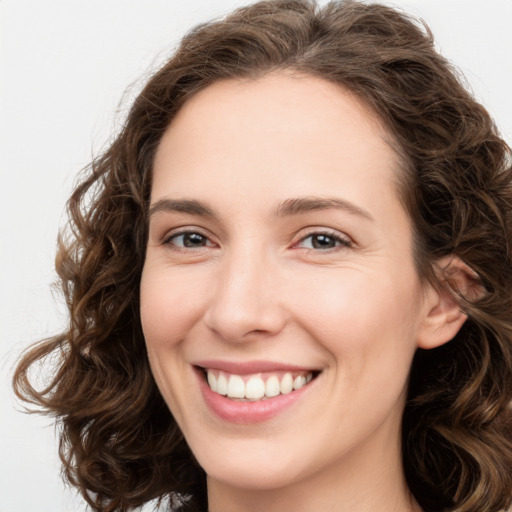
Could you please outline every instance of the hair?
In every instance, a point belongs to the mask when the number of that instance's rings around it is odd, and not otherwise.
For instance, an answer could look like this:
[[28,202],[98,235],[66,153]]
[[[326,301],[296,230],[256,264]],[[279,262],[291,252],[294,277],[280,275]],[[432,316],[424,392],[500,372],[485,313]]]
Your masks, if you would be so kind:
[[[269,0],[238,9],[223,19],[199,26],[185,36],[176,52],[150,79],[136,99],[118,136],[85,172],[68,202],[69,225],[59,239],[56,267],[69,312],[69,324],[63,333],[39,343],[24,355],[13,377],[17,395],[60,420],[60,452],[66,478],[78,488],[95,512],[125,511],[156,498],[176,500],[187,510],[206,510],[206,475],[193,456],[157,388],[150,371],[139,317],[139,284],[144,261],[153,158],[162,136],[180,107],[197,92],[220,80],[255,79],[273,71],[288,70],[322,78],[354,93],[377,115],[390,133],[401,159],[401,199],[413,223],[416,265],[420,276],[439,286],[450,284],[449,274],[440,279],[434,263],[444,256],[458,257],[474,271],[486,293],[471,301],[452,287],[451,292],[469,318],[453,340],[439,349],[417,351],[413,362],[402,428],[403,464],[410,489],[421,506],[463,512],[495,512],[512,504],[512,437],[510,417],[512,394],[512,155],[485,109],[473,99],[450,64],[436,52],[430,31],[425,25],[392,8],[350,0],[333,2],[321,7],[309,0]],[[33,387],[28,371],[43,361],[52,362],[53,373],[43,390]]]

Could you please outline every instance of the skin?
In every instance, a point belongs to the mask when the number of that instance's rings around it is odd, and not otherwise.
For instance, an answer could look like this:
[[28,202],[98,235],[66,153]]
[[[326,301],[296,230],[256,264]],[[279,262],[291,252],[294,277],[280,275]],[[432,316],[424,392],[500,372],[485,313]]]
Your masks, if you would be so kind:
[[[186,102],[164,135],[155,158],[148,246],[141,284],[141,317],[152,371],[163,396],[207,476],[210,512],[263,511],[419,511],[405,484],[400,455],[400,427],[411,360],[417,347],[430,348],[450,340],[464,320],[452,303],[419,279],[413,260],[411,221],[398,200],[398,159],[386,131],[360,100],[341,88],[314,77],[281,72],[269,74],[256,80],[216,82]],[[321,370],[319,377],[295,404],[269,421],[240,425],[221,420],[208,409],[201,395],[193,363],[207,359],[243,362],[258,360],[286,363]],[[286,200],[306,197],[339,199],[345,205],[275,215]],[[209,208],[211,216],[197,211],[174,211],[161,202],[167,200],[194,200]],[[183,229],[199,234],[190,248],[184,245]],[[322,233],[327,245],[318,245]]]

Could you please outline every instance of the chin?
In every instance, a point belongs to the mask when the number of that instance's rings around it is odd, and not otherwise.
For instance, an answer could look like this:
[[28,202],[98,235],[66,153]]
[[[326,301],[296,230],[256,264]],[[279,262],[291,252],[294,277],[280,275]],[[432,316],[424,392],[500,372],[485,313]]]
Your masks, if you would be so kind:
[[251,491],[272,491],[284,488],[292,484],[295,480],[296,475],[292,475],[285,470],[274,467],[256,468],[250,468],[230,465],[226,467],[213,467],[210,473],[207,471],[208,478],[221,482],[231,487]]
[[255,491],[270,491],[286,487],[301,479],[298,461],[291,460],[287,461],[280,457],[273,456],[274,451],[267,449],[263,458],[261,450],[251,450],[245,451],[245,456],[241,457],[241,453],[221,456],[217,454],[198,458],[200,464],[206,472],[209,478],[236,488]]

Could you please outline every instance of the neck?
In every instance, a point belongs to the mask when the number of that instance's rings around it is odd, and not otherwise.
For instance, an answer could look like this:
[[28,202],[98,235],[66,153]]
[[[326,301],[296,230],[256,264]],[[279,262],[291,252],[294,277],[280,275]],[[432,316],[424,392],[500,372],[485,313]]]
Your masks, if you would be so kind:
[[286,509],[296,512],[315,512],[319,510],[327,512],[367,512],[372,509],[381,512],[421,512],[420,508],[408,490],[403,472],[399,443],[395,446],[380,444],[381,450],[376,452],[374,446],[368,446],[364,454],[359,450],[353,454],[347,454],[343,462],[335,467],[327,467],[301,480],[284,487],[269,489],[242,489],[208,477],[208,490],[209,512],[281,512]]

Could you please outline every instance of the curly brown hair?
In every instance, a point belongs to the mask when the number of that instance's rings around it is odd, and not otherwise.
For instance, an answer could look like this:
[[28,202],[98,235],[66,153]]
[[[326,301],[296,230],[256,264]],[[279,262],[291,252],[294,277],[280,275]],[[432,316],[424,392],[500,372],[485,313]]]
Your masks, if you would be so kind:
[[[69,311],[70,324],[62,334],[39,343],[23,356],[13,378],[17,395],[58,418],[61,426],[60,453],[68,481],[77,486],[94,511],[125,511],[156,498],[170,497],[189,510],[206,510],[206,477],[189,450],[150,373],[139,317],[139,284],[144,261],[152,164],[160,139],[178,110],[194,93],[221,79],[254,78],[275,70],[291,69],[328,80],[355,93],[377,114],[392,135],[402,160],[400,197],[414,224],[416,266],[422,278],[441,285],[432,263],[446,255],[457,256],[476,272],[486,294],[472,302],[456,291],[452,291],[468,319],[453,341],[437,349],[417,352],[411,370],[408,399],[403,418],[402,448],[405,473],[411,490],[421,506],[463,512],[496,512],[512,502],[512,436],[509,405],[512,399],[512,156],[485,109],[467,92],[451,65],[435,51],[429,28],[390,7],[351,0],[332,2],[321,8],[309,0],[269,0],[237,10],[224,19],[199,26],[186,35],[175,55],[152,77],[134,102],[121,132],[109,148],[89,166],[68,202],[69,228],[60,238],[56,266]],[[51,357],[54,372],[45,389],[34,389],[28,376],[29,368]]]

